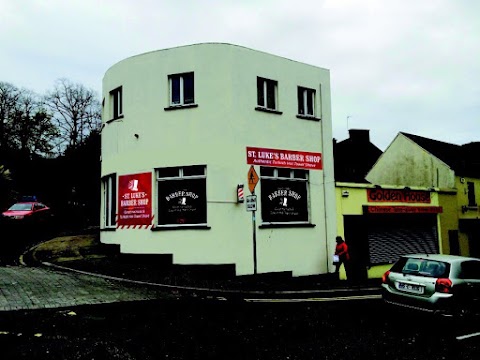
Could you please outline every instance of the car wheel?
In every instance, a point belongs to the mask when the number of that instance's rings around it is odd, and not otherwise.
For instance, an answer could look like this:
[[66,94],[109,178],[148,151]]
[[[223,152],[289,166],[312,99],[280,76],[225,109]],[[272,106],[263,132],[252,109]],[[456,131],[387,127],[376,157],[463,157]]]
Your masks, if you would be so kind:
[[465,319],[469,318],[472,314],[472,310],[468,303],[465,301],[458,301],[455,305],[453,310],[453,314],[455,318],[460,319]]

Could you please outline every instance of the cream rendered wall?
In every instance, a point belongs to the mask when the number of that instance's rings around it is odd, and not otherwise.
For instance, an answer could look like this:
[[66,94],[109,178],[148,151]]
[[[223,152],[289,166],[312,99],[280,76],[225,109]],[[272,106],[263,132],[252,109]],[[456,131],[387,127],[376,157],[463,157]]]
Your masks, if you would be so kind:
[[[256,229],[258,272],[292,271],[294,275],[306,275],[327,272],[330,252],[334,245],[335,229],[335,208],[329,74],[327,70],[268,54],[233,45],[212,43],[187,46],[147,53],[126,59],[112,66],[106,73],[103,80],[103,93],[105,98],[104,121],[108,121],[109,91],[123,85],[123,119],[106,124],[102,132],[102,176],[112,173],[119,175],[151,171],[153,176],[155,167],[207,164],[207,220],[210,230],[169,230],[153,232],[145,229],[120,229],[101,233],[101,242],[120,244],[122,253],[172,253],[176,264],[209,264],[236,263],[237,275],[253,273],[252,226],[251,213],[245,210],[245,204],[236,204],[236,185],[243,183],[248,194],[246,154],[247,146],[318,152],[323,152],[324,171],[310,171],[310,212],[313,228]],[[163,110],[168,106],[168,75],[193,71],[195,78],[195,102],[199,107],[170,111]],[[282,115],[270,114],[254,110],[257,102],[256,86],[257,75],[278,81],[278,107]],[[322,121],[303,120],[296,118],[298,85],[317,89],[317,110],[321,110]],[[155,181],[153,177],[153,200],[156,202]],[[260,211],[257,211],[257,226],[261,224]],[[261,185],[257,185],[256,193],[261,196]]]
[[410,139],[399,133],[378,160],[366,176],[366,179],[373,184],[428,187],[445,188],[453,188],[455,185],[455,176],[454,172],[449,166],[426,151]]

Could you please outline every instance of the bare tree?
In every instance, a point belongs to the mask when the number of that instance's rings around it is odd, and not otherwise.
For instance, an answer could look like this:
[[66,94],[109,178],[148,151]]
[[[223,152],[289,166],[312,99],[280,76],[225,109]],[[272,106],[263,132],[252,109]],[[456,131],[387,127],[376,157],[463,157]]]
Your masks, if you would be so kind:
[[0,165],[0,209],[4,209],[7,205],[8,206],[10,201],[13,196],[13,188],[11,175],[9,170],[4,165]]
[[19,89],[9,83],[1,82],[0,85],[0,154],[4,161],[16,154],[25,159],[29,159],[34,154],[41,156],[48,156],[52,154],[53,145],[53,141],[57,136],[57,131],[51,121],[51,117],[43,107],[38,95],[29,90],[23,89]]
[[22,90],[20,96],[17,100],[12,117],[13,118],[12,133],[12,137],[15,145],[24,159],[28,159],[34,154],[41,156],[49,156],[53,154],[53,142],[59,136],[56,127],[52,124],[51,117],[43,107],[37,95],[31,91],[27,90]]
[[87,88],[80,84],[72,82],[64,78],[57,80],[54,90],[48,93],[45,98],[46,105],[53,115],[52,119],[59,132],[59,141],[56,145],[59,152],[64,153],[66,149],[76,148],[83,143],[91,131],[100,129],[101,122],[101,104],[94,91]]
[[0,82],[0,154],[4,154],[5,150],[11,149],[13,137],[12,138],[13,121],[16,105],[21,95],[20,90],[13,85],[9,83],[5,82]]

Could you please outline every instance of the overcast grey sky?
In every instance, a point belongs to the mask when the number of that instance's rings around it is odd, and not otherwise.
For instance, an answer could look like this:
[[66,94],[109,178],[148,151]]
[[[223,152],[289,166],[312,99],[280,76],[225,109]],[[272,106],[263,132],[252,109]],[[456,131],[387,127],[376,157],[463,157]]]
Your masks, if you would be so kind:
[[202,0],[0,0],[0,80],[41,93],[51,89],[58,78],[66,78],[97,91],[100,98],[102,78],[109,67],[127,57],[154,50],[204,42],[224,42],[243,46],[329,69],[331,76],[333,136],[340,142],[348,137],[348,129],[370,129],[370,140],[384,151],[399,131],[407,132],[457,145],[480,140],[480,1],[472,0]]

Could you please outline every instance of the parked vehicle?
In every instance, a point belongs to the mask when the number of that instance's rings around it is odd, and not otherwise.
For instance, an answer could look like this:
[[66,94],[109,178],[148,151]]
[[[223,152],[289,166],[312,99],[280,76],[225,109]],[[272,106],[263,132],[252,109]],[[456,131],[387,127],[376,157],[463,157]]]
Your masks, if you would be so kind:
[[382,277],[382,297],[385,303],[396,308],[402,308],[447,316],[455,316],[462,317],[476,314],[480,314],[480,259],[453,255],[431,254],[409,254],[401,257]]
[[30,198],[25,198],[18,202],[14,204],[2,213],[2,219],[9,221],[22,222],[43,223],[51,219],[52,215],[52,210],[47,206],[41,202],[37,201],[35,197],[28,197]]

